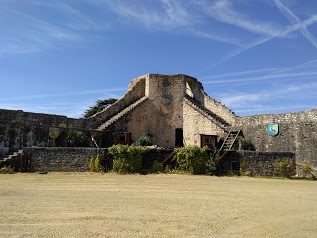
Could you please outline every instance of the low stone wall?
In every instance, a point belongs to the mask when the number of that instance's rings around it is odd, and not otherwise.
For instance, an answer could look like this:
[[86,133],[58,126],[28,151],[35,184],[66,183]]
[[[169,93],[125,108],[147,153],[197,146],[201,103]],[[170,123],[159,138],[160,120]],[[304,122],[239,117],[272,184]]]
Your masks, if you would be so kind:
[[[85,172],[89,171],[89,162],[91,158],[95,158],[99,154],[101,165],[107,170],[112,169],[113,159],[106,148],[101,149],[93,148],[79,148],[57,147],[40,147],[34,148],[28,147],[30,148],[24,148],[24,152],[27,156],[27,168],[22,171],[37,172]],[[230,152],[223,158],[223,169],[226,171],[239,171],[243,170],[251,175],[258,176],[273,176],[273,163],[289,160],[293,163],[295,169],[295,154],[290,152],[263,152],[241,151],[240,153]],[[142,164],[143,170],[148,170],[152,165],[155,160],[162,162],[171,154],[173,150],[153,149],[143,155]],[[175,161],[171,160],[167,160],[165,164],[175,168]],[[20,167],[20,165],[11,164],[14,167]]]
[[37,148],[24,148],[24,153],[28,155],[28,159],[30,160],[30,172],[39,172],[43,171],[48,172],[84,172],[89,171],[89,162],[91,158],[96,158],[98,152],[101,160],[104,158],[106,149],[88,148],[82,148],[50,147],[41,147]]
[[240,168],[251,175],[260,176],[273,176],[273,167],[274,163],[283,161],[288,160],[292,162],[294,166],[294,174],[295,172],[295,154],[290,152],[259,152],[247,151],[244,151],[240,152]]

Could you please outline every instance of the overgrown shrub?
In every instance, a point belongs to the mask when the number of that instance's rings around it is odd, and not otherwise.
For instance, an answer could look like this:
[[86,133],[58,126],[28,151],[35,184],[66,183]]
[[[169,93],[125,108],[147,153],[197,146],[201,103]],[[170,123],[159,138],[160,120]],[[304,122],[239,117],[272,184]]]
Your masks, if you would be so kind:
[[139,137],[136,142],[136,145],[139,146],[148,146],[152,145],[152,141],[151,137],[150,137],[146,135]]
[[118,144],[120,145],[115,145],[111,146],[108,150],[113,156],[114,157],[113,164],[113,171],[119,173],[123,174],[130,173],[141,173],[142,171],[142,155],[148,151],[150,150],[146,147],[138,146],[131,145],[133,146],[124,145]]
[[305,163],[301,168],[301,172],[302,176],[306,178],[310,178],[316,180],[316,176],[313,174],[313,170],[309,164],[307,163]]
[[251,140],[243,138],[244,139],[239,140],[239,142],[241,145],[241,150],[251,151],[255,151],[255,147],[252,142]]
[[67,146],[72,147],[84,147],[89,145],[89,139],[87,135],[82,131],[74,129],[72,129],[66,132],[66,136]]
[[15,168],[11,168],[11,166],[5,166],[2,168],[0,168],[0,174],[11,174],[15,173]]
[[100,156],[98,153],[96,157],[92,156],[92,157],[89,162],[89,168],[90,172],[103,172],[102,168],[100,166]]
[[274,163],[273,166],[273,175],[276,176],[284,177],[289,178],[293,175],[294,175],[294,166],[292,162],[293,161],[288,160],[284,160],[284,161]]
[[221,159],[219,151],[215,150],[212,153],[211,151],[208,161],[206,162],[207,170],[208,174],[213,175],[220,175],[221,171],[220,164],[221,166],[220,161]]
[[312,170],[311,166],[307,163],[306,163],[302,166],[301,171],[302,173],[304,177],[305,177],[311,174]]
[[207,170],[207,166],[206,164],[208,160],[208,158],[207,147],[205,147],[201,148],[195,145],[193,146],[188,146],[174,149],[174,158],[177,162],[179,166],[178,170],[184,171],[190,174],[206,174]]
[[155,160],[149,170],[149,173],[162,173],[164,171],[163,166],[163,164],[156,160]]

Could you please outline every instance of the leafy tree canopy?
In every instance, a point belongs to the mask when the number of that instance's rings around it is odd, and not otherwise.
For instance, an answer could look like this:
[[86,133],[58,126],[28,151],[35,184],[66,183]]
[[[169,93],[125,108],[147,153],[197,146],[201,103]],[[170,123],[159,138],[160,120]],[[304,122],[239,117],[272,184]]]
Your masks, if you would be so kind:
[[84,118],[87,118],[101,111],[106,107],[116,102],[117,100],[118,99],[111,98],[110,99],[98,100],[97,100],[95,105],[93,106],[92,106],[84,112]]

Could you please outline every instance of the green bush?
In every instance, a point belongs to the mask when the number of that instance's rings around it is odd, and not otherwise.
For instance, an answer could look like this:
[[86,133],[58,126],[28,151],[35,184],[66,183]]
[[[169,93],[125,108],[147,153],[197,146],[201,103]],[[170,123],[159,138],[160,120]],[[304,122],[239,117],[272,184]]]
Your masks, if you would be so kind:
[[251,151],[255,151],[255,147],[252,142],[251,140],[243,138],[244,139],[242,139],[238,142],[241,143],[241,150]]
[[220,160],[220,155],[219,151],[215,150],[212,153],[211,151],[208,161],[206,162],[207,170],[208,174],[213,175],[220,175]]
[[153,164],[149,170],[149,173],[162,173],[164,171],[163,166],[163,164],[156,160],[153,162]]
[[306,178],[311,178],[315,180],[316,180],[316,176],[313,174],[313,170],[309,164],[307,163],[305,163],[301,168],[301,172],[303,177]]
[[11,174],[15,173],[15,168],[11,168],[9,165],[8,167],[4,166],[3,168],[0,168],[0,174]]
[[92,155],[92,157],[89,162],[89,168],[90,172],[103,172],[102,168],[100,166],[100,160],[99,156],[100,157],[98,153],[95,159]]
[[66,136],[67,146],[70,147],[84,147],[89,146],[89,138],[87,134],[82,131],[76,130],[77,129],[72,129],[66,132]]
[[142,155],[148,151],[150,150],[146,147],[138,146],[131,145],[133,146],[124,145],[118,144],[120,145],[115,145],[111,146],[108,150],[112,154],[114,158],[113,163],[113,171],[119,173],[123,174],[130,173],[141,173],[142,171]]
[[151,137],[144,135],[146,136],[142,136],[137,139],[136,144],[138,146],[148,146],[152,145],[152,141]]
[[188,147],[175,148],[173,154],[174,152],[174,158],[177,162],[179,166],[179,170],[187,172],[190,174],[206,174],[207,170],[207,165],[208,158],[207,147],[199,148],[201,147],[195,146],[186,146]]
[[305,177],[311,174],[312,173],[312,169],[310,165],[307,163],[306,163],[302,166],[301,171],[302,173],[304,177]]
[[294,175],[294,166],[292,162],[288,160],[284,160],[284,161],[274,163],[273,166],[273,172],[274,176],[277,176],[289,178],[293,175]]

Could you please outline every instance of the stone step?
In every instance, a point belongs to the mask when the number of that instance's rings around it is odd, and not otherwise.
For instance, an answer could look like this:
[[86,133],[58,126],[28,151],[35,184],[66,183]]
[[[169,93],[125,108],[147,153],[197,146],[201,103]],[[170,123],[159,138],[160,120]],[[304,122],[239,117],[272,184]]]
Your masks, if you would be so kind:
[[18,152],[14,151],[16,152],[13,152],[13,154],[10,154],[5,157],[0,158],[0,162],[4,162],[12,159],[16,159],[23,154],[23,150],[19,150]]

